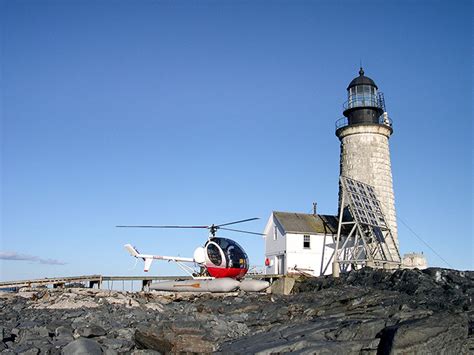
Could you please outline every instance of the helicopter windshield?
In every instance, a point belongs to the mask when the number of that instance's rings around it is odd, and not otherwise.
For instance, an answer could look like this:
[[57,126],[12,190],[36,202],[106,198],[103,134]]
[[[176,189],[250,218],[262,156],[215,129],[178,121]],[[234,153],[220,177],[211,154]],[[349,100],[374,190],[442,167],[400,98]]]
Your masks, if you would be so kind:
[[217,237],[212,239],[212,241],[219,245],[223,252],[226,258],[227,266],[229,268],[235,268],[248,269],[248,256],[240,245],[231,239]]
[[216,265],[221,265],[222,261],[222,259],[219,248],[214,244],[210,243],[209,243],[207,247],[207,250],[208,256],[211,262]]

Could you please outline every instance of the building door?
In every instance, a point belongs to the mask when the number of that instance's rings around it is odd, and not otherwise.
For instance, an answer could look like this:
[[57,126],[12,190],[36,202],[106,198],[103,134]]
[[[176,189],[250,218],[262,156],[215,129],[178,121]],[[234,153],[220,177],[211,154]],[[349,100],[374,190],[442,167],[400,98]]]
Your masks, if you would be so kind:
[[283,254],[276,256],[276,274],[285,274],[285,255]]

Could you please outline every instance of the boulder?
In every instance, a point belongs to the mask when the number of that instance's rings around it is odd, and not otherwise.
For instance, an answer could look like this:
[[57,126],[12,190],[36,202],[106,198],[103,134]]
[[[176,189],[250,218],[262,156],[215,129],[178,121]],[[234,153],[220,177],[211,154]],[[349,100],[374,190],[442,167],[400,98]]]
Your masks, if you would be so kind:
[[293,277],[282,277],[278,279],[272,284],[270,292],[273,294],[285,295],[289,295],[292,291],[295,284],[295,278]]
[[90,338],[102,336],[106,334],[106,332],[102,327],[95,325],[87,325],[87,326],[76,329],[77,334],[82,337],[86,338]]
[[73,331],[72,327],[66,325],[62,325],[58,327],[56,327],[54,332],[56,337],[59,338],[68,337],[72,338],[73,336]]
[[215,343],[206,337],[206,333],[198,324],[191,322],[164,322],[158,326],[150,325],[143,325],[138,328],[135,334],[135,341],[138,347],[142,349],[149,349],[158,351],[162,353],[178,353],[182,352],[203,353],[209,353],[215,351],[216,347]]
[[379,349],[383,354],[414,353],[450,353],[457,354],[468,353],[467,342],[468,335],[467,326],[467,317],[460,314],[442,313],[421,319],[405,321],[393,326],[385,328],[379,335],[381,339]]
[[116,339],[105,338],[105,339],[98,340],[102,346],[105,350],[111,351],[120,352],[122,353],[131,351],[131,350],[134,346],[134,342],[128,340],[120,339],[116,338]]
[[71,342],[66,346],[62,349],[61,353],[65,355],[98,355],[102,354],[102,350],[99,344],[95,341],[91,339],[83,338],[78,339]]
[[18,335],[15,339],[16,342],[20,344],[32,344],[30,343],[37,341],[39,342],[43,340],[49,341],[49,333],[46,327],[39,327],[37,326],[29,329],[25,328],[19,330],[19,334]]

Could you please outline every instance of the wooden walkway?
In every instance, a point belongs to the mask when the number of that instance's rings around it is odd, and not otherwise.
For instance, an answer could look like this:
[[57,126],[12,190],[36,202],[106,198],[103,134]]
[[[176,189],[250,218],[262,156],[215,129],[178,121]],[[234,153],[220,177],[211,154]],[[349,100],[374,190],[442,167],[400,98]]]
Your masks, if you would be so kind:
[[[106,281],[109,289],[113,288],[114,282],[119,283],[121,282],[124,290],[125,288],[125,282],[131,282],[132,288],[133,291],[133,282],[138,281],[142,290],[146,289],[153,281],[180,280],[187,280],[192,278],[189,276],[113,276],[91,275],[86,275],[82,276],[62,277],[51,278],[12,281],[4,281],[0,282],[0,290],[5,289],[12,289],[26,287],[52,286],[54,288],[63,287],[69,284],[81,283],[91,288],[97,286],[100,290]],[[245,278],[272,280],[283,276],[284,275],[247,274]]]
[[100,284],[102,280],[102,275],[86,275],[84,276],[63,277],[36,279],[13,281],[8,281],[0,282],[0,289],[12,288],[31,287],[46,286],[51,285],[54,287],[61,287],[67,284],[80,283],[85,283],[89,282],[93,286],[95,284]]

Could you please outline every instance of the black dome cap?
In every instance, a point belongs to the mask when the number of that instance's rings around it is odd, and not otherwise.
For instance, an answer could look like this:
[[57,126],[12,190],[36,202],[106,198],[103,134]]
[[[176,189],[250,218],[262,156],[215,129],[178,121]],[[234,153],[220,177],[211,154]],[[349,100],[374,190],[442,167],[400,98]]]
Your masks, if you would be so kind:
[[352,80],[347,88],[348,91],[351,87],[352,87],[360,85],[367,85],[374,86],[377,90],[378,88],[374,81],[370,78],[365,76],[363,68],[361,67],[359,71],[359,76],[355,78]]

